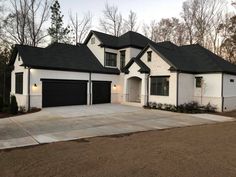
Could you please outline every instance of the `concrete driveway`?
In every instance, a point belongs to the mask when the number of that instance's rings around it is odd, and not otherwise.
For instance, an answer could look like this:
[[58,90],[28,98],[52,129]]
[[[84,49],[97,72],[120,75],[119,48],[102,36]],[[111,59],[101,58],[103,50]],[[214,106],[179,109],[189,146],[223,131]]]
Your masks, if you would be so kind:
[[110,135],[143,131],[176,127],[181,127],[204,124],[209,124],[218,122],[231,121],[236,119],[208,114],[197,114],[193,115],[176,113],[154,110],[146,110],[141,108],[116,104],[101,104],[103,105],[83,106],[57,107],[58,108],[47,108],[37,113],[3,119],[0,119],[0,149],[4,149],[32,145],[69,140],[100,136]]

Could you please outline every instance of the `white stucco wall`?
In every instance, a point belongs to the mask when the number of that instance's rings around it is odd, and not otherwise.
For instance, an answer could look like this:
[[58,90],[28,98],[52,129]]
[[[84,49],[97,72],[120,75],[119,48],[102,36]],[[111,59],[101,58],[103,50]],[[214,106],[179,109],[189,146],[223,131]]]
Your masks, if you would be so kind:
[[[92,35],[92,36],[88,42],[87,45],[88,47],[98,59],[103,66],[104,64],[104,48],[98,45],[102,44],[101,43],[98,38],[94,35]],[[91,40],[94,36],[95,40],[95,43],[93,44],[91,44]]]
[[[236,110],[236,76],[234,75],[227,74],[223,74],[223,92],[224,102],[223,100],[224,104],[224,111],[227,111]],[[231,79],[235,81],[234,82],[230,82]]]
[[[169,96],[164,96],[150,95],[149,100],[151,102],[162,103],[167,104],[171,104],[176,105],[177,93],[177,83],[176,85],[177,79],[177,73],[169,71],[170,65],[166,62],[156,53],[155,53],[150,47],[145,54],[141,57],[141,60],[150,68],[151,72],[150,71],[150,76],[170,76],[169,81]],[[147,59],[147,52],[150,52],[148,51],[152,51],[152,58],[151,62],[148,62]],[[150,80],[149,85],[150,83],[149,87],[150,89],[151,82]]]
[[179,73],[179,78],[178,99],[179,99],[178,102],[179,106],[181,104],[188,103],[192,101],[193,101],[194,89],[194,85],[195,79],[193,74]]
[[[16,101],[17,99],[18,106],[23,106],[27,107],[27,103],[28,103],[27,99],[28,91],[27,85],[28,81],[28,69],[24,68],[26,67],[20,66],[22,64],[22,60],[20,56],[18,55],[17,54],[16,60],[14,64],[14,69],[11,74],[11,95],[15,95],[16,97]],[[23,94],[16,94],[15,91],[15,74],[18,73],[22,73],[23,71]],[[20,58],[20,61],[17,59]]]
[[222,103],[221,91],[222,89],[221,82],[222,84],[222,73],[213,73],[211,74],[200,74],[193,76],[196,77],[202,77],[203,79],[203,83],[202,88],[196,88],[196,81],[194,78],[194,101],[196,101],[203,105],[207,105],[209,103],[217,107],[217,111],[221,111]]

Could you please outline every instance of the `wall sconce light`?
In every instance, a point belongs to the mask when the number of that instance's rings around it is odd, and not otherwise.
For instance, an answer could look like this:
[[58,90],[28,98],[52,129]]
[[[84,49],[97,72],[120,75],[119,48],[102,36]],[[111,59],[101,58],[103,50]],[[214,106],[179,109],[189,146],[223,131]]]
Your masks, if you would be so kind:
[[34,87],[37,87],[37,84],[35,82]]
[[117,86],[115,85],[113,87],[115,90]]

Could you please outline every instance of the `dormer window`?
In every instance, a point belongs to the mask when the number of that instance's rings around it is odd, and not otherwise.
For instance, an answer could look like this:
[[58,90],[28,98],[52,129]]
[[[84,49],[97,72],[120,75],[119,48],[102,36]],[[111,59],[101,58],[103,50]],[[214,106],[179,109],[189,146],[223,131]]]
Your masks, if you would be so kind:
[[152,51],[148,51],[147,54],[147,61],[150,62],[151,62],[152,58]]
[[95,37],[92,37],[91,40],[91,44],[95,44]]

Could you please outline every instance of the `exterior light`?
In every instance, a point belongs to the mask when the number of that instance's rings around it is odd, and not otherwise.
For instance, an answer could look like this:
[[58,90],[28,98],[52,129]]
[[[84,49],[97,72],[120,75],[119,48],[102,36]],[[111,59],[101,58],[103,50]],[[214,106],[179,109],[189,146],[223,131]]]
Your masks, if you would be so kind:
[[113,86],[114,90],[117,86],[115,85]]
[[37,84],[35,82],[34,87],[37,87]]

